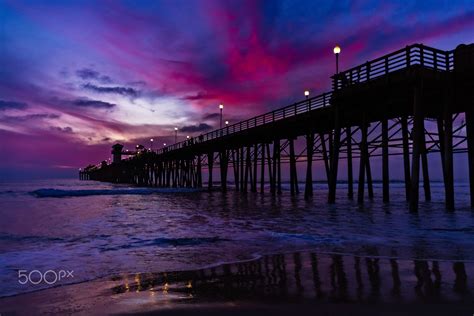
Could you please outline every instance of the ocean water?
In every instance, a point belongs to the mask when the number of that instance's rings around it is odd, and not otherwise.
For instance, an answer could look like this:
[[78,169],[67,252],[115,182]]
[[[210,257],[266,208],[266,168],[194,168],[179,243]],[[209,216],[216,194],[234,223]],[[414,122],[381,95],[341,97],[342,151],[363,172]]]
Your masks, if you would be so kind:
[[[23,293],[54,286],[91,280],[121,274],[187,270],[205,268],[219,264],[255,259],[267,254],[309,251],[419,260],[474,260],[474,213],[469,207],[469,187],[461,182],[456,184],[456,212],[447,212],[444,207],[442,183],[432,183],[432,202],[421,202],[418,214],[410,214],[404,196],[403,184],[391,183],[391,203],[385,206],[381,200],[381,186],[376,182],[374,201],[366,200],[363,207],[347,199],[344,184],[339,185],[337,204],[331,205],[326,204],[327,184],[315,183],[315,197],[310,201],[305,201],[302,194],[292,198],[285,185],[282,196],[272,196],[268,193],[211,192],[192,189],[171,189],[141,188],[88,181],[68,180],[30,182],[0,184],[0,297]],[[43,273],[47,271],[73,271],[73,277],[50,284],[44,282],[20,284],[18,275],[19,271],[35,271]]]

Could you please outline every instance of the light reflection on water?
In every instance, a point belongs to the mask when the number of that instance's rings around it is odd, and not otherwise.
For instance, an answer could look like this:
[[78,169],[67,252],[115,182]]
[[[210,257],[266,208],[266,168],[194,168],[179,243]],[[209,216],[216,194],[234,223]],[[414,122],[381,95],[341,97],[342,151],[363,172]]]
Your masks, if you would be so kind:
[[0,288],[0,296],[34,290],[41,286],[20,286],[17,281],[17,269],[33,270],[66,269],[75,271],[75,282],[123,273],[169,271],[196,269],[221,263],[255,258],[263,254],[292,252],[301,249],[310,249],[314,251],[416,259],[474,260],[474,214],[468,207],[469,203],[468,186],[459,183],[456,188],[457,211],[451,213],[444,211],[443,190],[440,182],[432,185],[433,201],[421,203],[419,214],[409,214],[402,184],[391,184],[391,204],[382,205],[380,186],[375,184],[375,199],[361,207],[354,201],[347,200],[344,185],[340,186],[336,205],[326,205],[326,184],[315,184],[316,193],[312,201],[305,201],[302,194],[295,198],[290,197],[289,192],[276,196],[249,193],[245,195],[230,191],[226,194],[219,192],[183,192],[122,195],[98,195],[56,198],[50,197],[38,198],[28,193],[38,189],[53,188],[64,190],[107,190],[125,187],[101,183],[62,180],[54,182],[41,182],[0,185],[0,277],[4,286]]

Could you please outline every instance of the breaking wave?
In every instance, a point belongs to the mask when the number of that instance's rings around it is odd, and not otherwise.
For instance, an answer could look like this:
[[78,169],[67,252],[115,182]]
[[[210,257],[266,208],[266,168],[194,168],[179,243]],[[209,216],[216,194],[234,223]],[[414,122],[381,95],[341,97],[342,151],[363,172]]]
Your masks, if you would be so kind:
[[161,193],[184,193],[199,192],[199,189],[185,188],[126,188],[124,189],[101,189],[79,190],[71,190],[49,189],[40,189],[30,192],[33,195],[40,198],[45,197],[79,197],[83,196],[104,195],[147,195]]

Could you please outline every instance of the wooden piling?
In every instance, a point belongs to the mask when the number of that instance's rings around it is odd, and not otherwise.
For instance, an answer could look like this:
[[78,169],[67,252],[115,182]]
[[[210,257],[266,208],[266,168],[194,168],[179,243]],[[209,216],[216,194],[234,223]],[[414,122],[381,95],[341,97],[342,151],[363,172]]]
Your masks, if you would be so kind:
[[446,105],[444,111],[444,127],[445,125],[444,134],[444,143],[445,147],[444,156],[444,161],[446,178],[445,183],[445,198],[446,206],[447,210],[454,210],[454,189],[453,150],[453,122],[451,113],[448,105]]
[[422,151],[421,155],[422,163],[423,186],[424,187],[425,201],[430,201],[431,199],[431,193],[430,182],[428,165],[428,161],[427,154],[428,154],[426,145],[426,141],[424,133],[423,132],[422,145]]
[[330,171],[329,186],[328,203],[335,203],[336,197],[337,182],[338,168],[339,157],[340,145],[341,129],[340,124],[340,111],[337,105],[335,105],[334,114],[335,112],[335,117],[334,122],[335,122],[333,142],[331,145],[331,150]]
[[410,156],[409,141],[408,122],[407,117],[402,117],[400,120],[401,124],[402,136],[403,150],[404,170],[405,190],[406,200],[409,201],[411,188],[410,190],[411,183],[410,168]]
[[305,187],[305,199],[307,199],[313,196],[313,189],[312,168],[313,154],[314,138],[314,134],[309,132],[306,136],[306,140],[307,162],[306,176]]
[[471,208],[474,208],[474,111],[471,109],[465,113],[466,128],[466,132],[468,151],[468,162],[469,174],[470,188]]
[[326,140],[324,134],[321,133],[319,134],[320,138],[321,146],[322,148],[323,158],[325,169],[327,182],[329,188],[330,174],[330,168],[329,161],[326,144]]
[[260,191],[263,195],[264,191],[265,179],[265,144],[262,143],[261,146],[261,165],[260,185]]
[[258,144],[254,144],[253,157],[253,173],[251,189],[252,192],[257,192],[257,174],[258,156]]
[[209,153],[208,154],[208,189],[211,190],[213,186],[213,168],[214,158],[214,154],[215,153],[211,152]]
[[289,139],[290,159],[290,187],[291,195],[295,195],[295,194],[299,193],[297,175],[296,160],[294,146],[294,141],[293,139]]
[[390,199],[389,196],[389,158],[388,135],[388,120],[383,118],[382,123],[382,171],[383,193],[383,202],[388,203]]
[[363,205],[364,199],[364,194],[366,166],[367,144],[367,127],[366,120],[364,115],[363,121],[361,127],[360,126],[361,136],[360,151],[359,168],[358,191],[358,203]]
[[412,165],[410,197],[409,204],[411,212],[418,212],[419,196],[419,187],[420,165],[420,160],[422,149],[424,133],[424,119],[422,106],[421,101],[421,86],[417,85],[414,90],[413,115],[414,113],[413,132],[413,140],[412,161]]
[[350,126],[346,128],[347,140],[346,144],[347,156],[347,176],[348,194],[348,198],[352,200],[354,195],[353,190],[353,175],[352,154],[352,131]]

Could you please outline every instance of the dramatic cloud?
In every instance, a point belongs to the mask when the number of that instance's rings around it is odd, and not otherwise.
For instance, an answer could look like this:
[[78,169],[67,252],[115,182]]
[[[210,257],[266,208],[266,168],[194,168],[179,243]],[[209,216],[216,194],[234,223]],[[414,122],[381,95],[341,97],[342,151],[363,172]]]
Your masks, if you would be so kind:
[[28,105],[26,103],[11,101],[0,100],[0,111],[2,111],[10,109],[22,110],[27,108]]
[[205,115],[201,118],[204,120],[209,120],[216,119],[220,117],[220,113],[210,113]]
[[136,97],[140,93],[136,89],[129,87],[116,86],[112,87],[102,86],[97,86],[90,83],[89,83],[82,85],[83,88],[97,93],[110,94],[116,94],[124,96]]
[[77,99],[77,100],[72,101],[72,104],[76,106],[82,107],[86,107],[104,109],[110,109],[116,107],[116,104],[114,104],[102,101],[96,100],[81,99]]
[[18,116],[6,116],[0,117],[0,121],[5,122],[9,122],[14,123],[31,121],[48,119],[50,120],[59,119],[61,115],[54,114],[40,113],[38,114],[33,114]]
[[205,93],[200,92],[195,95],[191,95],[183,97],[182,99],[185,100],[194,101],[199,100],[203,100],[214,99],[215,97],[215,96]]
[[202,123],[198,125],[193,125],[183,126],[180,130],[183,132],[195,133],[200,132],[204,132],[209,130],[213,127],[205,123]]
[[70,127],[69,126],[65,127],[59,127],[55,126],[57,127],[50,127],[51,130],[57,132],[59,132],[67,134],[71,134],[73,133],[73,129]]
[[88,68],[83,68],[76,71],[76,75],[80,78],[84,80],[95,80],[100,82],[106,84],[112,83],[112,79],[109,76],[105,75],[101,75],[98,71]]
[[[11,164],[27,163],[40,170],[47,161],[54,161],[54,165],[79,167],[110,154],[109,141],[121,141],[127,146],[134,146],[136,140],[159,139],[159,143],[174,141],[173,127],[179,127],[181,135],[205,132],[219,125],[218,103],[225,104],[223,118],[233,124],[239,121],[304,99],[302,92],[307,89],[314,95],[331,90],[331,77],[335,71],[335,61],[332,49],[336,43],[341,46],[340,69],[346,69],[413,43],[421,43],[444,50],[454,49],[458,44],[473,42],[474,8],[471,1],[384,1],[366,0],[362,1],[244,0],[235,1],[197,0],[178,1],[180,5],[164,1],[91,1],[87,2],[43,0],[39,2],[0,1],[1,23],[0,41],[5,48],[0,53],[0,127],[3,138],[25,130],[23,141],[11,141],[9,145],[16,156],[4,163],[6,169]],[[46,148],[40,162],[29,158],[36,156],[38,148]]]

